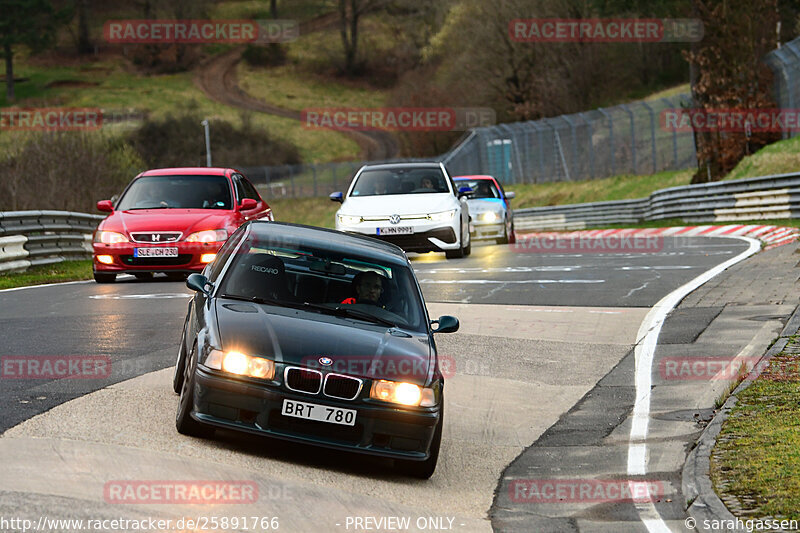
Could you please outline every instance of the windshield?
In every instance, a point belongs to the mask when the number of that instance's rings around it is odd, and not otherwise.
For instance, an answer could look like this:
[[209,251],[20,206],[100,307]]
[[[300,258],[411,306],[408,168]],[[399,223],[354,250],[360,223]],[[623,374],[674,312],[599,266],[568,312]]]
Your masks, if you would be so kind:
[[305,308],[310,311],[418,331],[425,331],[424,313],[416,282],[409,267],[377,262],[373,259],[344,255],[327,250],[310,248],[296,249],[267,244],[251,235],[240,247],[226,273],[220,287],[220,295],[276,305]]
[[431,193],[445,193],[449,192],[445,177],[439,168],[433,167],[426,168],[366,170],[361,173],[349,196],[366,196]]
[[474,191],[467,197],[471,199],[500,198],[499,190],[491,180],[457,180],[457,184],[458,188],[468,186]]
[[135,180],[127,190],[117,205],[117,210],[166,208],[215,209],[231,210],[231,194],[228,179],[222,176],[145,176]]

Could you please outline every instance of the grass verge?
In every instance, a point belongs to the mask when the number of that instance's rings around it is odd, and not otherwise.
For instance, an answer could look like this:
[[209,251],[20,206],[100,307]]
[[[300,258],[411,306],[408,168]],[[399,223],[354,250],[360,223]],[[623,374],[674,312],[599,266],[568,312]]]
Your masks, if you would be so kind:
[[37,266],[29,268],[26,272],[0,274],[0,289],[5,289],[24,286],[38,285],[57,282],[84,280],[92,279],[92,260],[77,260],[75,261],[67,261],[50,265]]
[[341,204],[333,202],[326,197],[322,198],[303,198],[293,199],[289,198],[267,200],[274,211],[276,220],[283,222],[288,222],[334,229],[334,216]]
[[729,505],[734,502],[734,513],[750,518],[761,517],[800,519],[800,371],[800,339],[793,337],[782,352],[773,358],[764,373],[746,389],[738,394],[738,402],[725,422],[711,457],[711,478],[717,492]]
[[600,179],[582,181],[533,184],[513,184],[503,185],[506,190],[515,192],[516,196],[512,203],[515,209],[523,208],[628,199],[644,198],[657,190],[675,186],[686,185],[690,183],[693,170],[684,170],[680,171],[666,171],[651,175],[623,175]]

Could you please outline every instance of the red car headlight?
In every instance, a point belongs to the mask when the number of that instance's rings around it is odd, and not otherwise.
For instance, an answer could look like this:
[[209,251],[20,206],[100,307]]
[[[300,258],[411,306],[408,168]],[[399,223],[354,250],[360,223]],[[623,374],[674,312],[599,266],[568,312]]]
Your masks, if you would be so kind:
[[121,233],[110,231],[97,231],[94,237],[93,242],[98,243],[109,244],[128,243],[129,241],[125,235]]
[[228,235],[227,231],[224,229],[218,229],[214,230],[206,230],[193,233],[186,238],[186,242],[198,243],[202,243],[223,242],[227,239]]

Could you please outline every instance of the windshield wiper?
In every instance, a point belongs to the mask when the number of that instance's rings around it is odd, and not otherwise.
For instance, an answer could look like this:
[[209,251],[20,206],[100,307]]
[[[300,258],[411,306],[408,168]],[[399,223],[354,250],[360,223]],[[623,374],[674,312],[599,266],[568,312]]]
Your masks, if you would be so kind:
[[346,305],[338,305],[335,307],[329,307],[308,302],[304,302],[303,306],[307,308],[321,311],[321,312],[338,316],[346,316],[384,325],[391,327],[398,327],[395,323],[367,312],[351,308]]

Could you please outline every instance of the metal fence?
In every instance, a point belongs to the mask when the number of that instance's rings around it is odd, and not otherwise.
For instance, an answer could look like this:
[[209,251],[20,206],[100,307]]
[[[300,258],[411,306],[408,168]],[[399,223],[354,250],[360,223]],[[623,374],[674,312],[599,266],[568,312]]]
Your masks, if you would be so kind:
[[[765,60],[772,70],[775,76],[774,83],[774,94],[776,102],[781,109],[797,109],[800,104],[800,37],[785,44],[766,55]],[[797,131],[786,130],[782,133],[784,139],[798,135]]]
[[674,97],[639,101],[608,108],[538,120],[473,129],[467,137],[442,158],[450,171],[455,174],[491,174],[505,183],[536,183],[587,180],[625,174],[649,174],[667,170],[676,170],[697,167],[694,135],[690,132],[667,131],[662,124],[662,112],[669,109],[680,109],[691,105],[690,95],[682,94]]

